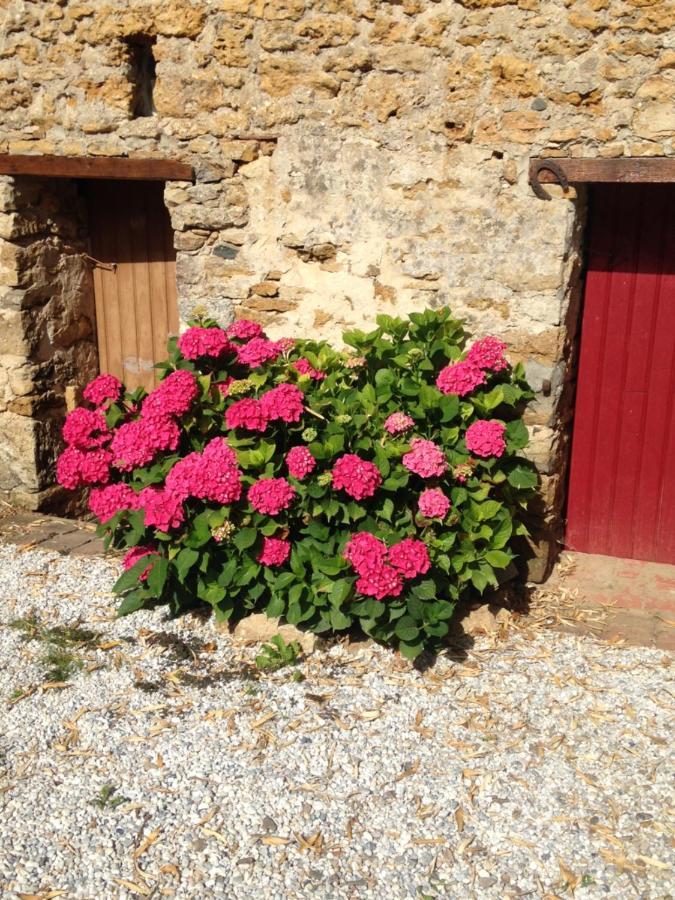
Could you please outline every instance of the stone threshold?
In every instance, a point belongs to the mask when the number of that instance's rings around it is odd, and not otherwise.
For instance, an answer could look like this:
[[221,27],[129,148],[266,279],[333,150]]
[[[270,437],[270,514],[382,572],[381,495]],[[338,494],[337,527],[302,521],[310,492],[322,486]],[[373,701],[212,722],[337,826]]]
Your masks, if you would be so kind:
[[92,523],[36,513],[19,512],[10,514],[0,520],[0,543],[11,544],[22,550],[36,549],[55,552],[78,557],[102,557],[105,553],[103,541],[97,537],[95,527]]

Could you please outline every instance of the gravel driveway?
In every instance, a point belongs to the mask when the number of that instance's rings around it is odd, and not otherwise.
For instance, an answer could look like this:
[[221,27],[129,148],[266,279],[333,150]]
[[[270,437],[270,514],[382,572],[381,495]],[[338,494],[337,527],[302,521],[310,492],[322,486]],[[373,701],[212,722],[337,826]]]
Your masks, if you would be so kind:
[[255,653],[237,646],[197,615],[170,622],[163,608],[115,621],[109,587],[116,573],[113,564],[0,546],[0,897],[105,898],[406,898],[670,898],[675,891],[673,874],[672,769],[667,716],[675,709],[672,657],[661,651],[617,647],[552,632],[513,631],[504,639],[483,638],[462,660],[442,659],[422,674],[391,652],[364,644],[358,651],[339,644],[318,652],[297,667],[262,676],[252,664]]

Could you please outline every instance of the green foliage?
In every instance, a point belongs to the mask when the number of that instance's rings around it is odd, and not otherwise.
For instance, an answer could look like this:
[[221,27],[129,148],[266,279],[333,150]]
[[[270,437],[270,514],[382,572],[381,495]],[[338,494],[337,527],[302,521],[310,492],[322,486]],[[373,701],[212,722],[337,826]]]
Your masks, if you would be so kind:
[[[184,503],[185,524],[167,534],[145,526],[143,511],[120,511],[100,528],[115,548],[151,545],[157,554],[140,560],[119,578],[114,590],[123,597],[119,612],[124,615],[158,601],[168,603],[174,614],[199,601],[211,605],[220,621],[240,617],[255,609],[319,634],[342,632],[357,626],[378,641],[395,645],[410,659],[444,641],[457,602],[467,594],[497,587],[514,558],[514,539],[527,532],[522,519],[538,479],[532,465],[518,454],[528,441],[521,414],[532,396],[521,365],[486,372],[486,382],[467,396],[441,393],[435,381],[444,365],[463,359],[467,334],[447,309],[412,314],[408,319],[379,316],[374,331],[352,331],[343,336],[351,351],[341,353],[322,341],[299,340],[276,359],[252,370],[232,358],[185,360],[172,340],[164,374],[183,368],[197,375],[201,395],[181,421],[180,447],[133,471],[114,474],[138,491],[148,486],[161,487],[173,464],[222,435],[237,455],[243,488],[241,501],[225,507],[191,498]],[[348,540],[358,531],[370,532],[389,547],[408,537],[425,543],[430,569],[418,577],[406,579],[399,595],[377,599],[359,592],[357,574],[343,555]],[[263,432],[227,429],[224,415],[231,404],[243,397],[257,399],[280,383],[296,384],[303,392],[304,413],[300,422],[271,421]],[[373,496],[358,500],[333,487],[331,473],[337,459],[348,452],[377,465],[383,482]],[[275,516],[258,513],[246,500],[246,491],[260,478],[286,478],[297,493],[291,506]],[[402,460],[414,437],[433,441],[444,453],[448,469],[441,477],[425,479],[407,469]],[[483,459],[467,452],[464,436],[470,424],[488,419],[504,424],[505,453]],[[419,511],[420,493],[430,487],[440,488],[452,503],[444,519],[426,519]],[[302,480],[289,476],[285,458],[289,449],[306,446],[316,460],[316,470]],[[292,548],[287,562],[279,566],[262,564],[259,558],[265,538],[287,540]],[[389,416],[400,411],[414,420],[410,431],[392,436],[383,426]],[[108,423],[117,427],[133,397],[129,395],[108,409]],[[293,365],[300,357],[325,376],[319,380],[298,372]],[[236,379],[225,397],[216,386],[228,378]],[[215,327],[214,321],[200,321],[200,326]]]
[[270,643],[263,645],[261,653],[256,658],[256,665],[258,669],[270,672],[278,670],[286,666],[295,664],[298,660],[301,654],[301,647],[297,641],[291,641],[287,644],[281,634],[276,634],[270,639]]
[[101,810],[108,809],[114,809],[126,802],[129,802],[129,798],[117,794],[117,789],[113,784],[107,783],[99,790],[99,794],[90,801],[92,804]]
[[77,624],[71,626],[63,625],[47,627],[35,614],[10,622],[10,627],[21,632],[24,641],[37,641],[46,645],[42,660],[45,669],[44,680],[48,682],[64,682],[84,666],[83,660],[77,655],[79,651],[94,649],[100,636],[96,633],[81,627]]

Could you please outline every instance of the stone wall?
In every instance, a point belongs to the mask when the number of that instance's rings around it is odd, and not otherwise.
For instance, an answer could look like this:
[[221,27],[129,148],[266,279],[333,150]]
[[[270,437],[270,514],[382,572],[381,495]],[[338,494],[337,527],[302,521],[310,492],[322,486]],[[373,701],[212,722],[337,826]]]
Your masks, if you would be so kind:
[[48,182],[38,179],[0,180],[0,436],[0,493],[29,508],[48,508],[59,504],[60,490],[53,486],[53,466],[63,414],[77,387],[97,373],[98,364],[95,340],[95,319],[91,271],[84,257],[84,211],[73,181]]
[[[551,204],[535,199],[526,181],[529,156],[649,156],[675,153],[675,15],[671,3],[654,0],[204,0],[5,0],[4,33],[0,47],[0,152],[112,155],[133,154],[179,158],[195,165],[196,184],[168,184],[165,197],[174,223],[181,311],[185,319],[195,304],[205,305],[224,323],[236,314],[260,319],[272,334],[319,334],[336,340],[345,327],[370,325],[378,311],[403,312],[449,303],[476,332],[498,334],[510,342],[514,358],[523,359],[539,395],[529,414],[535,457],[544,477],[547,498],[559,496],[565,437],[560,425],[577,321],[585,197],[556,195]],[[156,62],[155,115],[133,119],[134,71],[129,45],[140,34],[152,39]]]

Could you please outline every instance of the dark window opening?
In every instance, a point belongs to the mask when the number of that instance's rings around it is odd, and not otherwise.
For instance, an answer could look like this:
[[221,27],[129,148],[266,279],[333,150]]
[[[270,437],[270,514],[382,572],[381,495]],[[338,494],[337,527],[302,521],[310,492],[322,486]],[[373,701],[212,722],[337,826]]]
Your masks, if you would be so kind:
[[129,77],[133,87],[130,112],[133,118],[153,116],[156,112],[153,99],[153,92],[156,80],[156,63],[153,52],[155,39],[146,35],[136,35],[126,39],[129,62]]

